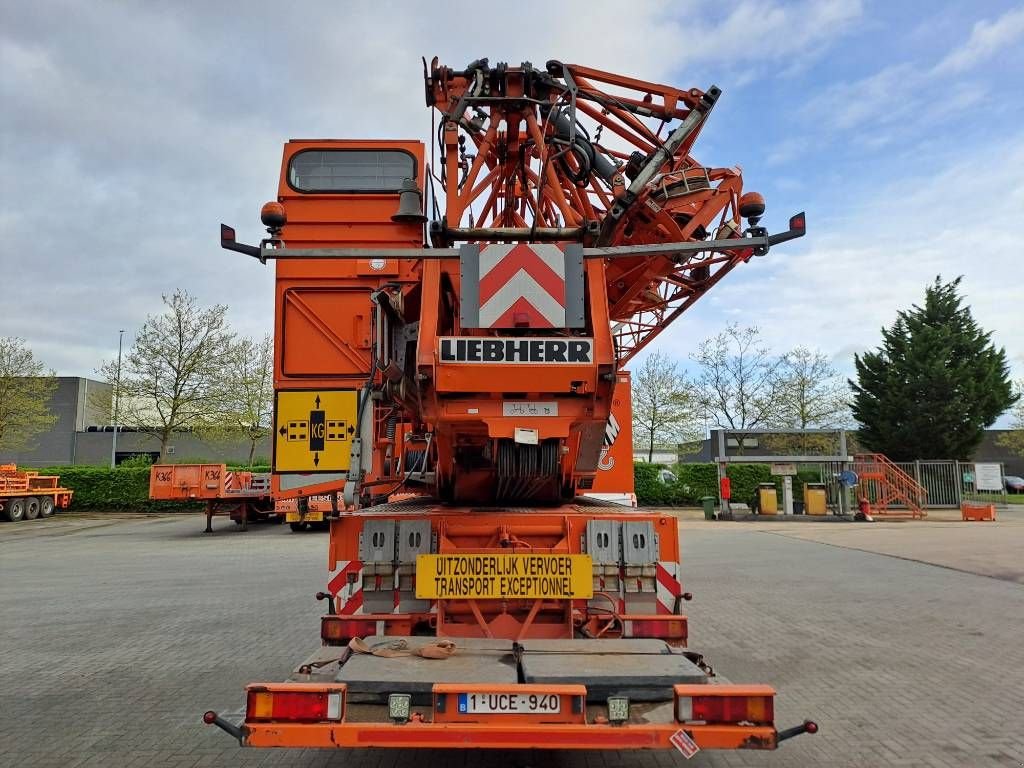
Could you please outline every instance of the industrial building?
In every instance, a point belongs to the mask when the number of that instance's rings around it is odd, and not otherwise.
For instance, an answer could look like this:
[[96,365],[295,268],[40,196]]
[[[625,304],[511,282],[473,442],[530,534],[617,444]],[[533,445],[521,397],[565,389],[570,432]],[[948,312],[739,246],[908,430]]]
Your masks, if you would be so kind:
[[[48,406],[57,419],[52,429],[34,438],[32,447],[19,451],[0,450],[0,463],[13,463],[28,467],[46,467],[77,464],[82,465],[109,465],[114,435],[111,404],[112,387],[105,382],[79,377],[57,377],[58,386]],[[175,433],[168,447],[168,460],[181,461],[192,459],[242,463],[248,460],[250,446],[247,441],[206,441],[189,431]],[[120,428],[117,437],[116,461],[146,454],[156,461],[160,452],[159,439],[146,433]],[[256,459],[270,460],[271,447],[268,437],[258,445],[255,454]]]

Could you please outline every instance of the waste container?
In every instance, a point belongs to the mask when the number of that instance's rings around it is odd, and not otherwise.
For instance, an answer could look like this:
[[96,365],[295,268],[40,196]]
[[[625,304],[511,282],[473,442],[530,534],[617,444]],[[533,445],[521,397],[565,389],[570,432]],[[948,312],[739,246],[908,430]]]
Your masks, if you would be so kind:
[[714,520],[714,512],[716,497],[706,496],[701,499],[703,507],[705,520]]
[[806,483],[803,490],[804,504],[804,513],[808,515],[813,515],[822,516],[827,514],[827,500],[825,483]]
[[772,483],[760,483],[757,490],[758,500],[758,509],[760,514],[767,515],[774,515],[778,514],[778,499],[776,486]]

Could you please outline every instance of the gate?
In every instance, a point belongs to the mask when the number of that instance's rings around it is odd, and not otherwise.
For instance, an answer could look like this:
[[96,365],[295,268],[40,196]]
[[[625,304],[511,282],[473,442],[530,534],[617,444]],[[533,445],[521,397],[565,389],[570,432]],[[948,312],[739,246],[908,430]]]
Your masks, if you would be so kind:
[[893,462],[902,470],[912,477],[928,491],[928,506],[958,508],[965,497],[969,498],[978,495],[974,473],[974,463],[951,460],[922,460],[910,462]]
[[962,499],[963,491],[963,484],[960,462],[952,460],[925,460],[909,462],[895,462],[899,468],[915,479],[928,492],[928,505],[932,507],[959,507]]

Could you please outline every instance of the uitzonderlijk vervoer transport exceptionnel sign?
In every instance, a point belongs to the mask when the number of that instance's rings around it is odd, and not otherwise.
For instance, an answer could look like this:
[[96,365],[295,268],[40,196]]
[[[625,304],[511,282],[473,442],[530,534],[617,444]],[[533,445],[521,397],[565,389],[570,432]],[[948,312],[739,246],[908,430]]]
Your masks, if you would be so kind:
[[592,561],[588,554],[461,554],[455,555],[427,554],[417,556],[416,573],[416,597],[420,599],[497,599],[506,598],[529,599],[590,599],[593,595]]

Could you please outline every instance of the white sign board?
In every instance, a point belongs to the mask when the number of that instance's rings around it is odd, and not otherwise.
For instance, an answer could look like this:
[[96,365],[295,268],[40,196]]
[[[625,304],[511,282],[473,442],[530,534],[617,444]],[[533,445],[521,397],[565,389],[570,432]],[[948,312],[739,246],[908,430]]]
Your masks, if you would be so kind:
[[545,417],[558,416],[558,405],[557,401],[544,402],[530,401],[503,401],[502,406],[503,416],[530,416]]
[[1003,486],[1001,468],[1000,464],[994,463],[974,463],[975,472],[976,490],[981,491],[992,491],[1003,492]]
[[795,463],[771,463],[771,475],[776,476],[795,476],[797,473],[797,469]]

